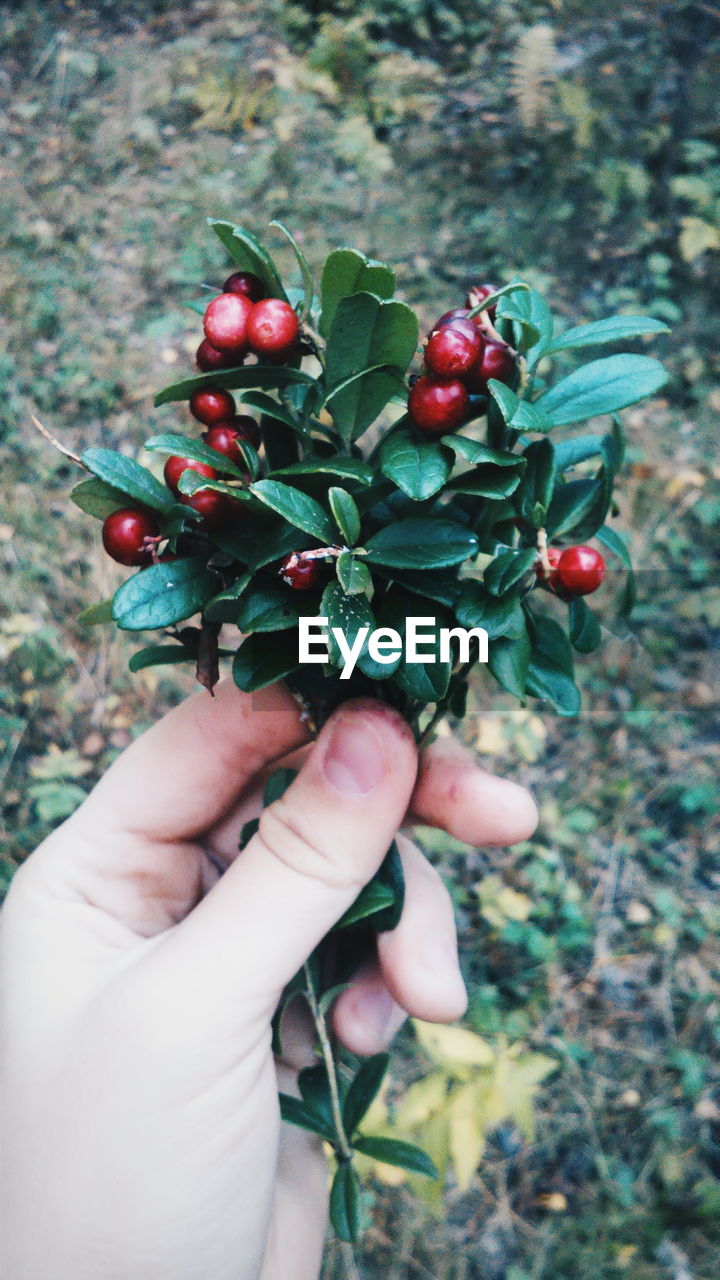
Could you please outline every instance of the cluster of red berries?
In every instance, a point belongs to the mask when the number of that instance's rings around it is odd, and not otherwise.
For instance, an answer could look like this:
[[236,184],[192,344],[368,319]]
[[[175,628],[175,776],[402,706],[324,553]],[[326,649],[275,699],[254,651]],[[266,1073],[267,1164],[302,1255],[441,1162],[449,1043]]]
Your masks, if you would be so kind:
[[206,372],[239,365],[250,352],[264,362],[284,363],[295,354],[299,336],[298,316],[288,302],[275,298],[264,298],[264,286],[258,276],[248,272],[236,272],[226,280],[222,293],[212,300],[206,309],[203,322],[205,338],[196,355],[199,369]]
[[599,588],[605,577],[606,567],[603,556],[594,548],[584,545],[576,545],[563,550],[554,546],[547,549],[547,558],[551,569],[548,575],[540,561],[536,567],[536,573],[539,581],[563,598],[567,598],[592,594]]
[[409,394],[408,411],[415,428],[433,435],[442,435],[457,429],[468,417],[471,395],[488,395],[488,380],[493,379],[506,383],[512,380],[515,370],[515,351],[501,339],[493,324],[495,310],[493,306],[473,317],[472,310],[496,291],[495,285],[483,284],[470,290],[464,308],[455,308],[442,315],[429,334],[425,349],[426,372],[416,381]]

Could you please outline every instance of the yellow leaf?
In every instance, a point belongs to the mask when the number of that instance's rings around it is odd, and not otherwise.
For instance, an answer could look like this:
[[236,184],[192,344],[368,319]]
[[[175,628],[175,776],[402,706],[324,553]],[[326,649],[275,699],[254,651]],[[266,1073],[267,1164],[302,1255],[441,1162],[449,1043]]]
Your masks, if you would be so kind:
[[498,905],[507,919],[522,922],[527,920],[532,909],[532,903],[529,897],[512,889],[509,885],[503,889],[498,896]]
[[[415,1020],[413,1024],[420,1043],[428,1055],[438,1064],[455,1072],[460,1068],[487,1066],[494,1061],[494,1053],[487,1041],[467,1030],[457,1027],[440,1026]],[[468,1074],[461,1070],[462,1075]]]
[[394,1121],[398,1128],[409,1130],[425,1123],[430,1116],[445,1105],[447,1094],[447,1076],[442,1072],[434,1072],[410,1086],[394,1110]]
[[479,1101],[477,1085],[472,1082],[454,1089],[449,1106],[449,1146],[458,1186],[461,1191],[466,1190],[479,1164],[485,1145],[485,1135]]
[[681,256],[685,262],[691,262],[709,250],[716,250],[720,248],[720,230],[700,217],[686,216],[681,219],[681,229],[679,243]]

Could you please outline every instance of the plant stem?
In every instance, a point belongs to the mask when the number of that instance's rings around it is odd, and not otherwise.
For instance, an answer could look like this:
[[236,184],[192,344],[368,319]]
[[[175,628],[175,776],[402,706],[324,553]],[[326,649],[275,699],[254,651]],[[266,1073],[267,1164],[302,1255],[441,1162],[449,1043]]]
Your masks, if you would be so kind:
[[305,976],[307,997],[317,1032],[327,1074],[339,1157],[346,1162],[352,1160],[352,1150],[344,1127],[335,1059],[324,1014],[320,1007],[314,986],[310,966],[306,963],[303,970]]
[[431,719],[418,739],[417,744],[418,748],[422,747],[428,740],[433,731],[446,714],[448,706],[453,694],[462,682],[468,675],[475,664],[471,659],[456,671],[451,679],[448,691],[444,699],[437,704]]

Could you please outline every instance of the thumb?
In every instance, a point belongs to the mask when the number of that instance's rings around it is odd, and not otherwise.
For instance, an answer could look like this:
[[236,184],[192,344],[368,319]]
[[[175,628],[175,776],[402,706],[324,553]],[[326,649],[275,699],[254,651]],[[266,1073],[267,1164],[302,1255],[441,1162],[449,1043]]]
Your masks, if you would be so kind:
[[231,1009],[238,1009],[244,999],[272,1012],[281,992],[326,933],[343,914],[379,866],[404,817],[416,779],[417,753],[409,727],[394,710],[369,700],[346,703],[329,719],[300,773],[283,797],[263,812],[258,833],[215,886],[167,941],[175,953],[172,966],[181,965],[201,999],[229,997]]

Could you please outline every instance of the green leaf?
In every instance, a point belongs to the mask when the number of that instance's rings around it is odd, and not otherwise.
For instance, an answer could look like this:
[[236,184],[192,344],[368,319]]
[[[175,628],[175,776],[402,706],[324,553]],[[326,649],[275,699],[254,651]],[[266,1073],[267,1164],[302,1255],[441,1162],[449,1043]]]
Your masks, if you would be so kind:
[[435,1179],[439,1176],[437,1170],[429,1155],[413,1144],[392,1138],[364,1136],[353,1141],[353,1148],[360,1153],[382,1163],[402,1168],[411,1172]]
[[339,487],[331,487],[328,491],[328,500],[332,513],[341,536],[348,546],[353,546],[359,538],[361,525],[359,512],[353,497],[345,490]]
[[601,453],[602,443],[602,437],[595,435],[587,435],[554,443],[556,472],[561,473]]
[[514,430],[545,433],[553,425],[544,410],[539,406],[540,402],[532,403],[522,400],[505,384],[491,378],[488,383],[489,392],[499,409],[506,424]]
[[380,1090],[390,1062],[390,1053],[379,1053],[367,1059],[360,1065],[349,1087],[343,1106],[343,1122],[346,1133],[350,1138],[354,1134]]
[[78,622],[84,626],[91,626],[108,623],[113,621],[113,615],[112,611],[113,603],[112,598],[90,606],[83,610],[78,617]]
[[668,333],[669,329],[664,323],[652,317],[643,316],[617,315],[595,322],[573,327],[554,339],[548,349],[548,353],[614,342],[647,334]]
[[288,767],[281,767],[274,770],[267,780],[263,794],[263,807],[268,807],[283,796],[289,787],[298,775],[298,770]]
[[153,565],[136,573],[119,588],[113,600],[113,618],[122,630],[147,630],[168,626],[187,619],[200,610],[217,591],[218,576],[207,569],[206,557],[193,557],[168,563]]
[[574,682],[572,652],[568,638],[562,627],[553,618],[533,616],[533,628],[532,651],[528,668],[526,686],[527,692],[550,703],[561,716],[574,717],[580,712],[580,694]]
[[364,485],[371,483],[373,476],[372,468],[365,462],[359,459],[335,457],[327,458],[313,458],[273,471],[268,478],[276,478],[280,476],[329,475],[338,477],[343,479],[354,480]]
[[[348,646],[354,645],[358,632],[368,626],[370,634],[376,625],[376,620],[367,598],[363,595],[347,595],[338,582],[331,582],[324,590],[320,607],[320,616],[327,617],[330,628],[336,628],[342,631]],[[386,667],[372,662],[367,653],[367,637],[357,663],[360,669],[364,671],[369,668],[375,675],[376,669],[379,679],[391,675],[393,668],[391,663]],[[327,641],[331,664],[341,669],[345,661],[335,636],[331,632]]]
[[537,552],[535,548],[508,549],[497,554],[484,571],[483,582],[487,590],[494,596],[502,596],[528,573],[533,567],[537,558]]
[[143,446],[148,450],[187,458],[212,466],[221,472],[230,474],[240,479],[245,478],[243,470],[223,454],[209,447],[201,441],[177,433],[167,432],[151,437]]
[[222,493],[242,503],[251,507],[255,506],[249,489],[242,488],[235,481],[211,480],[188,468],[182,472],[178,481],[178,489],[181,495],[191,496],[200,491],[207,490]]
[[[469,580],[463,583],[460,597],[455,607],[455,614],[460,625],[469,629],[476,628],[484,628],[487,632],[490,640],[518,633],[518,616],[519,594],[508,591],[500,597],[492,596],[480,582]],[[520,616],[524,629],[524,622]]]
[[[543,338],[540,321],[542,320],[543,328],[547,327],[549,312],[540,314],[541,309],[538,305],[539,295],[535,294],[535,303],[527,284],[521,289],[517,281],[514,286],[508,286],[509,291],[500,298],[497,304],[496,322],[504,332],[501,321],[510,322],[512,332],[511,343],[518,351],[524,354],[531,349],[542,344]],[[492,305],[492,297],[485,300],[485,306]],[[552,332],[552,320],[550,316],[550,332]]]
[[270,396],[263,392],[250,391],[242,394],[242,405],[256,410],[263,414],[272,418],[276,421],[281,422],[303,435],[307,434],[306,429],[288,409]]
[[98,479],[89,479],[77,484],[70,495],[74,503],[84,512],[103,521],[114,511],[127,506],[128,495],[106,484]]
[[395,277],[391,267],[368,258],[356,249],[341,248],[334,251],[328,256],[323,269],[321,288],[321,305],[320,334],[327,338],[339,303],[345,297],[360,292],[370,293],[381,299],[391,299],[395,288]]
[[367,562],[403,569],[427,569],[440,568],[460,563],[476,553],[478,545],[476,536],[460,524],[446,519],[425,520],[417,518],[396,521],[383,528],[366,542]]
[[620,600],[619,611],[621,616],[627,616],[633,609],[636,599],[636,591],[635,576],[630,553],[624,538],[609,526],[603,526],[596,534],[598,540],[609,550],[619,558],[628,571],[625,587]]
[[235,622],[237,617],[240,597],[253,580],[252,574],[246,572],[234,583],[213,597],[205,606],[204,613],[207,620],[211,622]]
[[373,880],[362,890],[353,904],[344,914],[334,927],[337,931],[356,924],[394,905],[394,893],[390,887]]
[[461,457],[474,464],[489,463],[498,466],[521,468],[525,465],[522,456],[490,447],[486,444],[458,434],[454,434],[444,437],[443,443]]
[[453,467],[453,454],[446,446],[434,441],[423,441],[410,431],[400,430],[388,435],[381,447],[379,457],[381,472],[395,483],[408,497],[418,501],[423,501],[439,491],[449,478]]
[[506,637],[498,639],[489,645],[489,669],[501,687],[518,698],[524,698],[531,648],[527,629],[524,624],[521,632],[513,638]]
[[280,1114],[283,1121],[313,1133],[332,1144],[335,1140],[335,1133],[325,1125],[317,1114],[309,1109],[301,1100],[287,1094],[279,1093]]
[[252,692],[272,684],[288,675],[299,666],[298,634],[296,630],[248,636],[239,647],[233,661],[232,673],[235,684],[244,692]]
[[576,370],[542,395],[533,407],[545,415],[551,426],[565,425],[599,415],[613,413],[659,391],[668,380],[668,373],[658,361],[645,355],[620,354],[593,361]]
[[418,340],[418,326],[416,316],[405,304],[395,301],[384,301],[374,295],[362,292],[343,299],[338,304],[327,341],[325,376],[328,392],[335,392],[346,380],[375,366],[392,366],[394,371],[379,369],[351,383],[332,396],[332,414],[336,427],[345,441],[356,438],[372,423],[398,390],[398,385],[414,356]]
[[156,407],[172,402],[187,401],[195,391],[209,388],[236,389],[270,389],[286,387],[296,384],[312,384],[315,380],[308,374],[289,365],[266,365],[258,364],[202,374],[189,378],[165,388],[155,396],[154,403]]
[[361,561],[348,552],[344,552],[336,559],[336,572],[338,580],[345,594],[351,596],[363,594],[370,597],[372,592],[372,580],[369,570]]
[[174,503],[173,495],[153,474],[134,460],[109,449],[101,448],[88,448],[82,455],[82,462],[97,478],[113,489],[133,499],[144,506],[160,512],[166,512]]
[[357,1242],[360,1230],[360,1184],[352,1164],[344,1162],[338,1165],[331,1187],[329,1206],[330,1223],[338,1238],[347,1243]]
[[548,439],[532,442],[525,450],[524,455],[528,464],[515,497],[515,506],[520,516],[535,528],[543,527],[547,511],[552,498],[556,474],[555,449]]
[[[423,703],[440,701],[447,693],[452,667],[451,660],[440,660],[440,630],[446,621],[444,617],[438,617],[430,605],[418,600],[417,608],[413,616],[427,618],[429,622],[421,628],[423,639],[420,645],[420,651],[433,655],[426,660],[417,662],[410,662],[403,657],[394,675],[395,684],[413,699]],[[404,619],[397,618],[396,628],[404,638],[405,632]]]
[[236,621],[239,630],[246,635],[258,632],[275,632],[297,627],[298,620],[303,608],[298,604],[293,593],[278,587],[259,585],[244,593],[239,603]]
[[[507,467],[482,463],[451,480],[447,487],[448,492],[498,499],[512,495],[519,486],[521,479],[520,467],[511,469]],[[518,459],[518,464],[524,464],[524,459]]]
[[397,926],[403,912],[405,901],[405,878],[402,860],[396,840],[393,840],[385,857],[371,883],[380,885],[391,890],[393,897],[392,902],[374,912],[373,927],[377,933],[393,931]]
[[295,237],[281,221],[275,219],[270,222],[270,227],[278,229],[286,238],[290,244],[299,266],[303,281],[304,293],[301,312],[302,315],[307,315],[311,308],[314,295],[314,284],[311,270],[306,258]]
[[262,280],[268,295],[287,301],[287,297],[276,268],[271,257],[257,238],[243,228],[223,220],[209,218],[208,223],[240,269],[252,272]]
[[191,661],[195,662],[195,655],[182,645],[181,644],[150,646],[142,649],[131,656],[128,664],[130,672],[136,672],[146,668],[162,665],[168,665]]
[[593,652],[601,642],[601,633],[600,626],[595,616],[581,597],[574,597],[570,601],[568,606],[571,644],[578,652],[585,653]]
[[335,542],[333,525],[329,517],[317,501],[295,488],[276,480],[266,479],[257,482],[250,487],[249,492],[268,508],[284,518],[294,527],[314,536],[327,545]]

